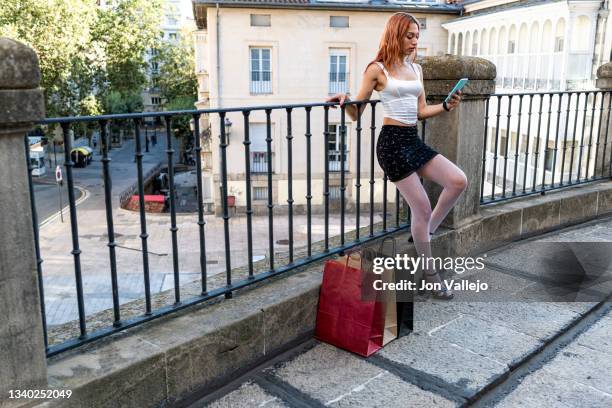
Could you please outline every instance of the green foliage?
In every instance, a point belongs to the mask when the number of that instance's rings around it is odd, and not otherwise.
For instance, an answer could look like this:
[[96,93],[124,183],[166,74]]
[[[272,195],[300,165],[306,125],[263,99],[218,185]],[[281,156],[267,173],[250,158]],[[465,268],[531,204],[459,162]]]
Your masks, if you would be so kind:
[[142,90],[147,82],[146,72],[147,66],[145,58],[147,50],[155,47],[159,44],[161,32],[160,27],[162,15],[162,5],[160,0],[119,0],[113,8],[99,9],[97,13],[98,17],[92,29],[92,39],[102,49],[103,63],[106,67],[103,92],[119,91],[124,94],[137,90]]
[[142,99],[138,91],[127,91],[123,92],[117,91],[111,91],[104,96],[103,105],[104,112],[109,114],[132,113],[142,111],[143,108]]
[[[176,137],[191,136],[191,132],[189,126],[191,117],[187,115],[182,115],[172,118],[172,128]],[[169,111],[190,110],[194,109],[194,105],[195,99],[189,96],[179,96],[165,104],[165,109]]]
[[92,76],[91,70],[96,68],[87,59],[87,44],[91,42],[90,28],[95,18],[95,1],[73,0],[1,0],[0,5],[0,35],[14,38],[31,46],[38,53],[42,75],[41,85],[46,91],[48,115],[69,114],[77,112],[80,99],[87,91],[82,88],[90,87]]
[[166,109],[170,109],[170,106],[184,106],[184,109],[193,109],[193,105],[197,99],[197,79],[195,73],[195,54],[193,44],[188,33],[182,31],[179,41],[174,43],[168,42],[162,42],[157,50],[157,55],[151,60],[159,64],[159,69],[158,74],[153,76],[153,80],[159,90],[161,97],[166,101],[165,105]]
[[[138,109],[132,97],[143,89],[147,82],[145,53],[147,49],[157,46],[160,39],[160,24],[163,10],[161,0],[115,0],[112,7],[98,7],[97,0],[0,0],[0,36],[7,36],[28,44],[36,51],[39,57],[42,77],[41,84],[45,91],[48,116],[84,115],[106,112],[110,113],[107,108],[133,110]],[[117,95],[112,92],[124,99],[120,104]]]

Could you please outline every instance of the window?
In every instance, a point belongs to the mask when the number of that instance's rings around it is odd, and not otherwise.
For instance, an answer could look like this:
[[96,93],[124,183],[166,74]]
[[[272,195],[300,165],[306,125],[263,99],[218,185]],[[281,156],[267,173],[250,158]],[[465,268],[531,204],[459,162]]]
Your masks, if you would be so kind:
[[151,97],[151,101],[152,105],[160,105],[161,103],[161,98],[159,97]]
[[271,72],[271,48],[254,48],[250,48],[250,92],[254,94],[268,94],[272,93]]
[[547,148],[544,153],[545,153],[545,160],[544,158],[545,164],[545,170],[549,170],[548,171],[552,170],[554,154],[554,142],[552,141],[548,141],[547,146]]
[[157,62],[151,62],[151,71],[153,74],[157,74],[159,70],[159,63]]
[[508,54],[514,54],[515,52],[515,41],[509,41],[508,46]]
[[268,200],[268,191],[267,187],[253,187],[253,200]]
[[554,52],[562,52],[563,50],[564,45],[564,41],[563,37],[556,37],[555,39],[554,48]]
[[427,29],[427,22],[426,18],[421,18],[417,21],[419,21],[419,25],[420,29]]
[[250,149],[251,161],[250,168],[252,173],[267,173],[268,169],[267,150],[267,145],[266,141],[267,133],[267,128],[265,123],[249,123],[249,138],[251,142]]
[[348,50],[334,49],[330,50],[329,63],[329,88],[328,90],[329,94],[343,93],[348,92],[349,88],[348,79]]
[[340,134],[344,132],[344,169],[348,171],[348,151],[347,128],[345,125],[345,131],[341,132],[341,124],[328,124],[328,136],[327,140],[328,146],[329,171],[336,172],[341,170],[342,163],[341,150],[341,141]]
[[347,16],[330,16],[330,27],[342,28],[346,28],[349,27],[349,17]]
[[178,34],[176,33],[169,33],[169,39],[172,40],[177,40],[178,36]]
[[266,27],[270,27],[271,25],[271,15],[267,14],[251,14],[250,17],[250,26]]

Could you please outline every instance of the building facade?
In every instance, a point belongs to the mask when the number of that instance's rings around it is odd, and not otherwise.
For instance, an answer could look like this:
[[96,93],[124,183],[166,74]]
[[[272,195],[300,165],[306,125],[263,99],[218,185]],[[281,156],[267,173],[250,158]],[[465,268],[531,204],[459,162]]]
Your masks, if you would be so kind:
[[[198,29],[194,35],[196,43],[196,67],[199,85],[198,109],[291,104],[322,103],[329,94],[348,91],[356,95],[365,67],[375,56],[385,23],[392,13],[403,10],[412,14],[420,20],[421,28],[418,55],[423,56],[442,55],[448,49],[447,32],[441,25],[457,17],[460,7],[441,1],[317,1],[299,0],[252,2],[194,0],[194,11]],[[254,212],[265,211],[268,198],[267,169],[272,168],[272,203],[281,206],[288,203],[288,143],[292,144],[293,153],[291,163],[293,203],[298,212],[305,206],[307,193],[306,128],[306,111],[301,108],[291,111],[292,139],[288,140],[288,114],[283,110],[273,110],[270,115],[271,161],[268,161],[267,148],[268,123],[265,111],[255,110],[249,113],[250,166]],[[329,164],[329,194],[332,201],[340,197],[341,144],[341,120],[339,109],[330,109],[328,126],[325,130],[324,108],[315,106],[311,113],[311,148],[312,204],[315,211],[324,203],[323,186],[326,144]],[[244,115],[239,112],[229,112],[224,128],[229,132],[227,151],[227,173],[230,195],[234,196],[237,208],[246,206],[246,176],[244,143],[245,127]],[[220,116],[203,117],[200,126],[203,131],[210,129],[203,154],[204,171],[203,178],[205,201],[212,203],[219,213],[220,194],[217,188],[221,172],[219,152]],[[357,127],[346,115],[345,147],[346,196],[349,207],[356,202],[357,146]],[[367,184],[364,180],[370,177],[370,110],[366,109],[362,117],[360,166],[363,204]],[[375,201],[381,204],[383,193],[382,172],[375,159]],[[378,105],[375,118],[377,133],[382,123],[382,110]],[[395,200],[394,191],[389,187],[388,201]]]
[[[473,0],[464,2],[463,16],[442,25],[448,30],[448,52],[455,55],[476,56],[488,59],[497,66],[497,93],[517,95],[490,99],[487,133],[484,194],[492,193],[494,173],[496,191],[535,186],[568,179],[577,168],[585,176],[593,171],[595,151],[597,147],[591,128],[599,123],[601,95],[589,94],[560,94],[559,92],[594,90],[597,67],[612,59],[612,20],[608,18],[608,1],[594,0]],[[535,91],[538,96],[519,95]]]

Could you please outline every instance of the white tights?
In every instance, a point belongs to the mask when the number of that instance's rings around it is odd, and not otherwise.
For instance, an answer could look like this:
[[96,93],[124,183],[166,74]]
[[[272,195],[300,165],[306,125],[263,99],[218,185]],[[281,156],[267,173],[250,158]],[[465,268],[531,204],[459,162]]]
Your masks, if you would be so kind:
[[[462,170],[442,155],[438,154],[418,170],[407,177],[395,183],[400,193],[409,205],[411,213],[411,232],[418,255],[422,254],[426,257],[432,257],[429,233],[433,233],[437,229],[467,186],[467,179]],[[432,212],[429,199],[418,177],[430,180],[440,185],[443,189]]]

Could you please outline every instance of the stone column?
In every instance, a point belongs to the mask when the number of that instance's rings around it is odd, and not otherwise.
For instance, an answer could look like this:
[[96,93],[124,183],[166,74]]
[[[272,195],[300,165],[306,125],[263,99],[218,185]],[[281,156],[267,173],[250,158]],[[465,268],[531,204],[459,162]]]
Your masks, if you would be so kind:
[[[431,146],[463,170],[468,180],[468,185],[441,226],[456,228],[472,221],[479,216],[482,169],[483,142],[485,122],[485,103],[490,94],[495,92],[496,66],[488,60],[476,57],[455,56],[447,54],[439,57],[424,57],[421,62],[428,104],[438,104],[442,102],[460,78],[469,78],[470,82],[462,89],[463,95],[461,104],[450,112],[445,112],[426,120],[425,131],[425,142]],[[425,188],[434,206],[442,189],[436,184],[425,180]]]
[[39,88],[40,78],[38,59],[34,51],[23,44],[7,38],[0,38],[0,178],[0,224],[2,228],[0,241],[0,406],[8,397],[8,391],[12,389],[35,389],[46,388],[47,381],[45,348],[38,288],[36,262],[24,140],[26,132],[30,130],[35,122],[44,118],[44,102],[42,89]]
[[[598,68],[597,73],[596,87],[604,91],[603,110],[601,114],[600,128],[593,131],[599,131],[599,144],[597,148],[597,161],[595,171],[596,176],[611,176],[612,150],[612,110],[611,106],[612,92],[612,62],[608,62]],[[598,136],[594,132],[594,138]]]

